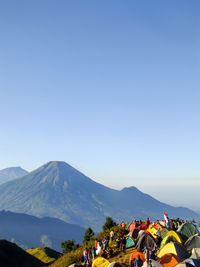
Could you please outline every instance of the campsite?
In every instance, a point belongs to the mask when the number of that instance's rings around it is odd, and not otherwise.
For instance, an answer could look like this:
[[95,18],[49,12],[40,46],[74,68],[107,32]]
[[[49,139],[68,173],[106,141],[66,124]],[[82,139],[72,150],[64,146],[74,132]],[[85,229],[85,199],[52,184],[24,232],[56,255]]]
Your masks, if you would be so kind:
[[[133,220],[135,221],[128,223],[123,222],[119,225],[116,225],[106,229],[95,237],[91,236],[89,240],[76,250],[70,252],[64,255],[51,265],[55,267],[62,266],[79,267],[77,266],[106,267],[116,267],[135,266],[140,267],[144,266],[159,267],[168,267],[200,266],[200,233],[196,224],[192,221],[183,221],[178,218],[174,219],[169,219],[165,213],[164,216],[165,220],[150,222],[148,218],[146,221]],[[113,238],[109,238],[110,234],[111,232],[115,232]],[[124,248],[122,239],[123,241],[124,237],[126,241]],[[95,256],[93,251],[95,247],[96,252]],[[105,243],[108,238],[109,242]]]

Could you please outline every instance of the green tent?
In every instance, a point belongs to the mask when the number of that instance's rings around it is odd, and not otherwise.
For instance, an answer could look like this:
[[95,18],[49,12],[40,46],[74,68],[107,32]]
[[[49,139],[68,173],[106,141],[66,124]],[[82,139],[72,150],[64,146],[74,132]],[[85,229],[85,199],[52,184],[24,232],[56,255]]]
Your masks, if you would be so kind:
[[187,223],[182,224],[177,231],[180,235],[184,243],[192,236],[196,234],[199,234],[199,232],[195,226],[196,225],[191,224],[193,223],[185,222]]
[[194,248],[200,248],[200,237],[197,233],[196,235],[192,236],[186,241],[184,245],[186,249],[190,251],[191,250]]
[[166,235],[168,231],[168,229],[163,227],[163,229],[161,231],[161,237],[163,240]]
[[179,233],[177,233],[174,231],[168,231],[164,238],[163,239],[160,245],[160,251],[167,243],[172,242],[177,242],[181,244],[182,244],[182,242],[178,234]]
[[134,247],[135,246],[135,242],[132,238],[128,237],[128,239],[126,241],[126,248]]

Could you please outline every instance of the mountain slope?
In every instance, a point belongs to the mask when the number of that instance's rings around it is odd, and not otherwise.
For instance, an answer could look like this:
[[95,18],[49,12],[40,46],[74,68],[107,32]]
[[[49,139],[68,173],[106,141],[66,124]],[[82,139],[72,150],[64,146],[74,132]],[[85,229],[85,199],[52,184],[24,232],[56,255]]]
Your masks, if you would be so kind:
[[50,247],[58,251],[61,251],[61,242],[70,239],[74,238],[78,243],[82,242],[85,229],[76,225],[69,224],[65,222],[58,219],[46,217],[47,218],[39,218],[25,214],[14,213],[7,211],[0,211],[0,237],[12,241],[13,241],[24,248],[28,248],[46,246]]
[[62,254],[58,252],[47,247],[42,247],[38,248],[35,248],[26,250],[26,252],[43,262],[48,264],[52,263],[56,260],[62,256]]
[[1,170],[0,171],[0,184],[2,184],[6,182],[10,181],[23,176],[27,174],[28,174],[28,172],[20,167],[11,167]]
[[23,177],[4,184],[0,186],[0,209],[5,209],[17,212],[21,212],[38,216],[47,216],[59,218],[67,222],[77,224],[85,227],[90,226],[94,227],[94,230],[99,230],[105,220],[105,217],[110,216],[119,222],[123,219],[130,222],[134,218],[138,218],[145,219],[147,216],[153,219],[162,218],[163,209],[172,217],[173,216],[184,218],[197,218],[199,215],[189,209],[183,208],[176,208],[160,202],[148,195],[143,193],[134,187],[126,188],[120,191],[111,189],[95,182],[64,162],[50,162]]
[[40,267],[44,266],[44,263],[39,260],[22,249],[15,244],[6,240],[2,239],[0,239],[0,262],[1,266],[12,267],[23,267],[21,266],[28,267]]

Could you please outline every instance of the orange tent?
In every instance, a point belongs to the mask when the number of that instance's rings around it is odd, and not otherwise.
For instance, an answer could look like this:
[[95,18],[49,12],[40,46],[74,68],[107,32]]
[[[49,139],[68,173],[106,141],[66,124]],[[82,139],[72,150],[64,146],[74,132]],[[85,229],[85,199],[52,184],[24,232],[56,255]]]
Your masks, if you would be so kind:
[[136,223],[134,222],[132,223],[131,223],[128,230],[129,230],[129,232],[133,231],[135,229]]
[[161,231],[162,230],[162,226],[161,225],[157,223],[158,224],[154,225],[154,228]]
[[168,253],[164,255],[158,260],[159,263],[163,265],[163,267],[172,267],[176,266],[180,261],[181,263],[181,259],[178,256],[173,254]]
[[139,251],[134,251],[131,255],[130,259],[130,263],[135,259],[139,258],[138,257],[139,254],[141,260],[144,262],[145,261],[145,257],[143,253]]

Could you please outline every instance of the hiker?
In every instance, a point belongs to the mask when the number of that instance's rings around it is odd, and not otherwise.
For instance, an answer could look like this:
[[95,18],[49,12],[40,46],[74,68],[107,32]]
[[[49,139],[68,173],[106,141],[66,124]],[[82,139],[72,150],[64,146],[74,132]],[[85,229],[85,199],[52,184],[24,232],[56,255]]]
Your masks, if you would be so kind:
[[88,255],[89,251],[88,251],[87,247],[86,247],[83,253],[85,264],[88,264],[89,262]]
[[105,249],[105,251],[108,247],[109,243],[109,236],[106,236],[105,239],[104,243]]
[[105,250],[103,250],[101,254],[101,258],[102,257],[106,259],[107,258],[107,254]]
[[148,217],[146,221],[146,226],[148,227],[150,223],[150,221]]
[[160,246],[162,240],[161,235],[161,231],[158,229],[155,235],[156,235],[157,238],[155,239],[157,247],[158,246]]
[[96,255],[99,255],[100,254],[102,249],[101,247],[101,243],[102,242],[98,241],[97,242]]
[[88,266],[91,266],[92,262],[92,258],[93,260],[92,256],[92,252],[90,248],[88,251]]
[[112,243],[114,235],[114,231],[112,230],[110,233],[110,240]]
[[124,253],[126,252],[126,238],[124,235],[123,238],[121,240],[121,248]]
[[95,247],[96,251],[98,247],[98,241],[99,240],[95,239]]
[[116,248],[120,248],[120,245],[121,241],[119,236],[116,240]]
[[175,223],[174,224],[174,219],[171,219],[170,222],[170,229],[174,231],[176,230]]
[[103,241],[102,239],[103,250],[106,250],[108,246],[109,240],[109,238],[105,237],[104,237]]
[[92,251],[92,255],[93,261],[96,256],[96,249],[97,248],[93,247]]

